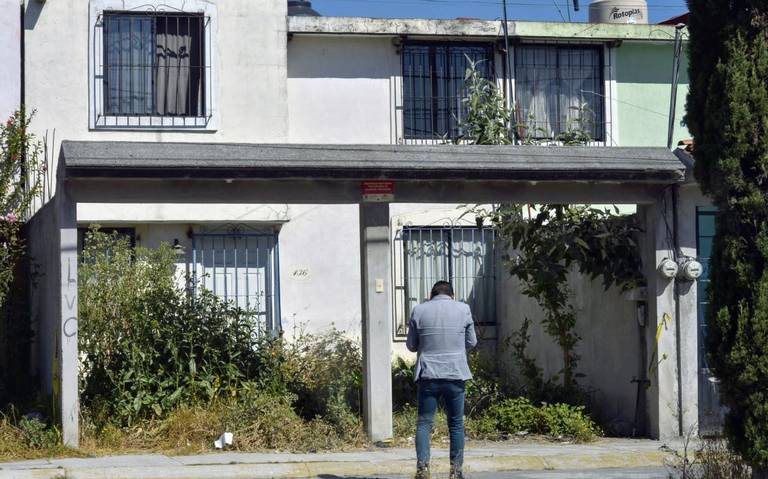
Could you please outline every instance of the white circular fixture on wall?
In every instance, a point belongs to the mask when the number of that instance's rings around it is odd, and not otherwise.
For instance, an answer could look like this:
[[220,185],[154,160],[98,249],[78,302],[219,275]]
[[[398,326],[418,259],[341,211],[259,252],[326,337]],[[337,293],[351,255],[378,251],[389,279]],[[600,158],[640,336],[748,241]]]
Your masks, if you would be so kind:
[[703,267],[701,263],[694,258],[688,257],[684,258],[681,258],[680,263],[678,276],[682,279],[689,281],[695,281],[702,275],[703,271]]
[[664,258],[659,265],[658,270],[661,275],[665,278],[670,280],[676,277],[678,273],[679,269],[678,265],[675,261],[668,258]]

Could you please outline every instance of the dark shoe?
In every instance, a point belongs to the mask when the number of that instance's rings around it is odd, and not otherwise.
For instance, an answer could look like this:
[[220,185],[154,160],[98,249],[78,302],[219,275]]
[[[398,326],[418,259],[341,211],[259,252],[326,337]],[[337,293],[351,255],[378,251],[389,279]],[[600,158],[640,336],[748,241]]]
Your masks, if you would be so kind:
[[414,479],[431,479],[431,476],[430,471],[428,466],[423,466],[425,467],[418,467]]
[[449,477],[449,479],[464,479],[464,476],[461,467],[457,467],[451,466]]

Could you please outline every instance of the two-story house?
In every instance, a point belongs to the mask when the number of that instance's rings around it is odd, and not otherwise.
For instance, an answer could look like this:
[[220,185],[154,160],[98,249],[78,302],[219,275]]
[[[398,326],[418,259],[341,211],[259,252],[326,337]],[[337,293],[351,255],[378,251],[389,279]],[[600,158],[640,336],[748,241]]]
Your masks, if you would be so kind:
[[[647,295],[628,299],[576,278],[586,386],[600,391],[599,403],[620,425],[633,423],[637,386],[630,381],[648,369],[643,360],[655,351],[667,358],[652,369],[643,412],[651,437],[677,436],[699,422],[699,325],[696,287],[679,288],[655,271],[662,260],[675,255],[696,256],[696,209],[708,204],[686,179],[686,167],[667,147],[674,26],[508,22],[510,50],[505,50],[499,21],[315,17],[306,2],[293,2],[291,16],[284,0],[149,0],[27,0],[22,9],[21,81],[26,107],[36,109],[35,128],[50,139],[46,149],[57,179],[55,195],[32,220],[30,247],[40,275],[33,289],[36,371],[44,391],[55,392],[66,444],[78,444],[77,331],[77,252],[88,225],[120,229],[141,245],[174,244],[180,253],[179,266],[216,294],[259,312],[260,320],[275,334],[300,326],[318,332],[334,326],[361,339],[364,353],[364,410],[368,433],[376,440],[392,436],[390,360],[401,346],[410,307],[424,300],[433,281],[448,278],[471,306],[491,352],[526,315],[536,315],[534,306],[522,299],[499,264],[492,230],[477,226],[457,205],[512,202],[622,204],[639,215],[647,229],[641,246],[647,272]],[[519,118],[541,139],[554,137],[587,111],[592,142],[586,147],[442,145],[461,133],[464,72],[471,58],[488,77],[495,79]],[[678,108],[673,137],[685,137]],[[549,351],[542,347],[538,353],[547,370]],[[684,73],[677,103],[686,94]]]

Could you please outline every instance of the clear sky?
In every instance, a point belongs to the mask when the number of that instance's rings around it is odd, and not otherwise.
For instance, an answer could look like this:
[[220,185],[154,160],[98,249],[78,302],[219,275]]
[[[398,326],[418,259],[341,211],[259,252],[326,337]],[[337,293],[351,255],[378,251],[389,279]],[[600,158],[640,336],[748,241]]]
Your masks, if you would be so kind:
[[[485,19],[499,19],[502,15],[502,0],[312,0],[313,7],[323,15],[332,16],[357,16],[403,18],[444,18],[471,17]],[[589,0],[580,0],[581,7],[579,12],[573,12],[573,0],[507,0],[509,20],[557,21],[570,20],[586,22]],[[650,22],[656,23],[687,11],[685,0],[648,0]]]

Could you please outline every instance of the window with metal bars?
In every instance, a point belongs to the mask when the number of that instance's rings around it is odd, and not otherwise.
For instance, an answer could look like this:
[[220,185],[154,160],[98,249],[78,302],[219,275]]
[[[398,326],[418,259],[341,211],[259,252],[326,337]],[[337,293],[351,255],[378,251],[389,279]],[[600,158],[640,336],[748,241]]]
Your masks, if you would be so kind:
[[399,231],[395,238],[395,248],[400,249],[395,268],[400,277],[395,289],[403,292],[403,299],[396,298],[395,303],[403,310],[396,315],[396,335],[405,335],[407,322],[413,307],[428,300],[433,284],[440,280],[447,280],[453,285],[456,299],[470,305],[475,322],[479,324],[494,324],[496,320],[496,290],[495,235],[493,228],[485,227],[479,229],[473,226],[408,226]]
[[462,118],[466,115],[466,107],[462,100],[466,98],[465,73],[470,64],[470,60],[476,63],[479,70],[485,78],[493,78],[493,48],[492,44],[415,42],[404,44],[402,52],[403,86],[403,114],[404,136],[405,140],[429,140],[459,137]]
[[[154,12],[104,12],[102,22],[103,54],[102,81],[102,115],[118,117],[208,117],[207,90],[206,34],[207,28],[207,18],[197,13]],[[163,122],[153,125],[151,121],[145,121],[141,126],[169,126]],[[138,126],[134,124],[116,122],[116,126]],[[110,126],[106,123],[97,122],[97,126]],[[173,122],[171,126],[182,126]]]
[[526,125],[526,135],[538,139],[555,139],[566,131],[580,130],[587,131],[594,140],[601,141],[605,139],[605,126],[604,102],[605,94],[603,68],[603,46],[563,45],[537,45],[520,45],[515,48],[515,91],[518,123]]

